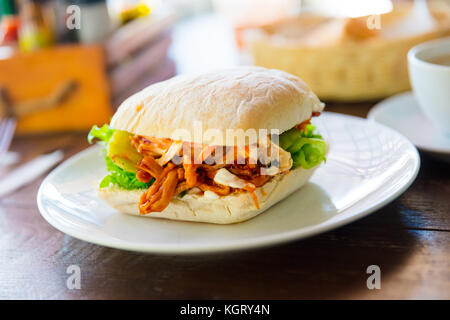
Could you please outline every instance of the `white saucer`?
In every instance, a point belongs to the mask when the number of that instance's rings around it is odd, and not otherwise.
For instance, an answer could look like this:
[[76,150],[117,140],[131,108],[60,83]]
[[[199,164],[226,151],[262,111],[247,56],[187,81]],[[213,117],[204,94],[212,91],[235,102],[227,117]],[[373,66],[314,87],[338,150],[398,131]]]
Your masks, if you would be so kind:
[[368,118],[388,126],[396,130],[406,137],[417,147],[422,151],[432,153],[446,160],[450,160],[450,135],[443,132],[434,125],[425,115],[420,108],[412,92],[398,94],[379,103],[368,113]]
[[153,253],[184,254],[238,250],[266,246],[304,238],[334,229],[366,216],[393,200],[406,190],[416,177],[420,164],[417,150],[408,140],[394,130],[373,121],[349,116],[326,112],[314,122],[331,145],[326,163],[317,170],[308,184],[254,219],[234,225],[219,225],[173,221],[123,215],[110,207],[96,196],[95,186],[106,173],[103,157],[98,147],[90,148],[71,158],[50,173],[43,182],[38,193],[38,206],[45,219],[56,228],[69,235],[89,242],[116,248]]

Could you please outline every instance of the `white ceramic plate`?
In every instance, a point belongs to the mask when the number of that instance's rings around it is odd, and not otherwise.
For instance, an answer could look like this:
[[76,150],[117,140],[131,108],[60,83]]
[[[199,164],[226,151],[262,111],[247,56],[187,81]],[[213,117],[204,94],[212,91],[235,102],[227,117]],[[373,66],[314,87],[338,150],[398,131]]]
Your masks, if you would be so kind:
[[439,155],[443,158],[450,160],[450,135],[446,134],[437,128],[425,115],[421,110],[412,92],[398,94],[379,103],[369,112],[368,118],[388,126],[398,131],[406,137],[416,146],[423,151]]
[[38,193],[38,206],[44,218],[56,228],[69,235],[93,243],[116,248],[153,253],[180,254],[227,251],[267,246],[312,236],[341,226],[367,215],[391,201],[407,189],[418,173],[420,162],[417,150],[406,138],[384,126],[364,119],[325,112],[315,123],[330,143],[327,163],[317,170],[310,182],[302,188],[264,213],[249,221],[232,225],[218,225],[164,220],[123,215],[108,206],[96,196],[94,185],[106,173],[99,147],[90,148],[68,160],[53,171],[43,182]]

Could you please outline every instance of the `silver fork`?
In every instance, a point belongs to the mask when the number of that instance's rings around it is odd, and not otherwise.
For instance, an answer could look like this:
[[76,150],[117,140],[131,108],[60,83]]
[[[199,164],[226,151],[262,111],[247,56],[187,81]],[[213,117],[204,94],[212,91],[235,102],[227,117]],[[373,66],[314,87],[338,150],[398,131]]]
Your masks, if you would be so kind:
[[0,156],[7,152],[13,139],[17,121],[13,114],[12,106],[6,91],[4,88],[0,88],[0,116],[2,117],[0,121]]

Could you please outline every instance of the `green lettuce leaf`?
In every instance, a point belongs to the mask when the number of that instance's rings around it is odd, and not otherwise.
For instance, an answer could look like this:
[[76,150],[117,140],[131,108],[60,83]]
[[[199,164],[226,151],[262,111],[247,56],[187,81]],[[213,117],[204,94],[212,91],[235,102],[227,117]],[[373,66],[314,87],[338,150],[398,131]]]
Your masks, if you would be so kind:
[[100,129],[98,126],[94,126],[91,130],[88,135],[88,141],[91,145],[93,143],[95,139],[96,139],[100,140],[98,142],[102,144],[107,144],[113,135],[115,131],[115,130],[110,128],[109,125],[105,124]]
[[[138,180],[135,172],[130,172],[125,170],[120,166],[113,162],[113,161],[109,156],[105,157],[106,168],[109,173],[106,177],[104,177],[100,183],[100,188],[106,188],[112,185],[114,185],[127,190],[141,189],[145,189],[149,187],[153,182],[152,180],[148,183],[144,183]],[[93,127],[89,133],[88,138],[89,143],[93,143],[95,139],[99,143],[103,145],[105,149],[109,151],[109,144],[116,130],[112,129],[107,125],[105,125],[100,128],[96,126]],[[111,153],[112,152],[108,152],[108,156]]]
[[105,188],[114,185],[127,190],[142,189],[146,189],[152,185],[153,181],[151,181],[148,183],[144,183],[138,180],[135,173],[129,172],[124,170],[120,167],[115,164],[109,157],[105,157],[106,167],[109,173],[100,183],[100,188]]
[[312,125],[308,125],[305,130],[300,131],[296,128],[293,128],[280,135],[280,147],[289,152],[290,152],[293,160],[293,168],[300,167],[307,169],[313,168],[318,165],[323,161],[326,161],[326,156],[327,146],[321,135],[315,132],[316,128]]
[[309,123],[306,127],[306,130],[301,131],[302,137],[319,139],[323,140],[323,138],[320,134],[316,133],[316,128],[314,125],[310,124]]

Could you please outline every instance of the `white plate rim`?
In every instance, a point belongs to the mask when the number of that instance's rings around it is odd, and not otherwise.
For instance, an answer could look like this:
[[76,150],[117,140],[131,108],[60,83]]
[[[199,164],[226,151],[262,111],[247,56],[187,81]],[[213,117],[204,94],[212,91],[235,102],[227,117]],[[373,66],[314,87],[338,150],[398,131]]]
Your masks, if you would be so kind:
[[[131,251],[154,254],[165,254],[169,255],[173,254],[184,255],[237,251],[273,246],[294,241],[303,239],[329,231],[336,229],[360,219],[376,211],[394,200],[407,190],[415,180],[419,172],[421,161],[417,149],[408,139],[398,132],[387,126],[378,122],[374,121],[375,125],[379,126],[404,139],[414,151],[415,167],[410,179],[395,192],[391,194],[381,201],[356,214],[341,219],[332,223],[325,222],[321,224],[292,231],[268,235],[252,239],[248,239],[244,242],[240,241],[231,242],[224,244],[182,246],[176,245],[156,245],[132,242],[114,239],[110,239],[110,241],[103,241],[97,237],[85,234],[81,235],[74,232],[70,228],[66,228],[63,224],[59,224],[46,209],[42,201],[43,188],[48,181],[54,176],[87,154],[98,148],[97,146],[90,147],[76,154],[65,161],[48,174],[41,184],[37,194],[37,203],[39,211],[45,220],[51,225],[58,230],[77,239],[106,247]],[[358,121],[368,121],[370,120],[354,116],[332,112],[325,112],[332,115],[352,118]],[[364,198],[353,204],[355,205],[364,199]],[[234,225],[229,225],[226,227],[231,227]]]
[[[408,98],[412,97],[414,99],[414,95],[412,91],[406,91],[408,92],[403,92],[390,97],[385,99],[378,103],[373,107],[372,107],[367,116],[367,120],[368,119],[377,123],[383,125],[392,129],[392,128],[388,126],[383,123],[376,120],[376,116],[381,112],[390,107],[393,103],[394,105],[396,100]],[[426,152],[438,154],[443,155],[450,155],[450,149],[444,148],[435,148],[425,145],[418,143],[413,143],[411,140],[409,141],[419,149]]]

